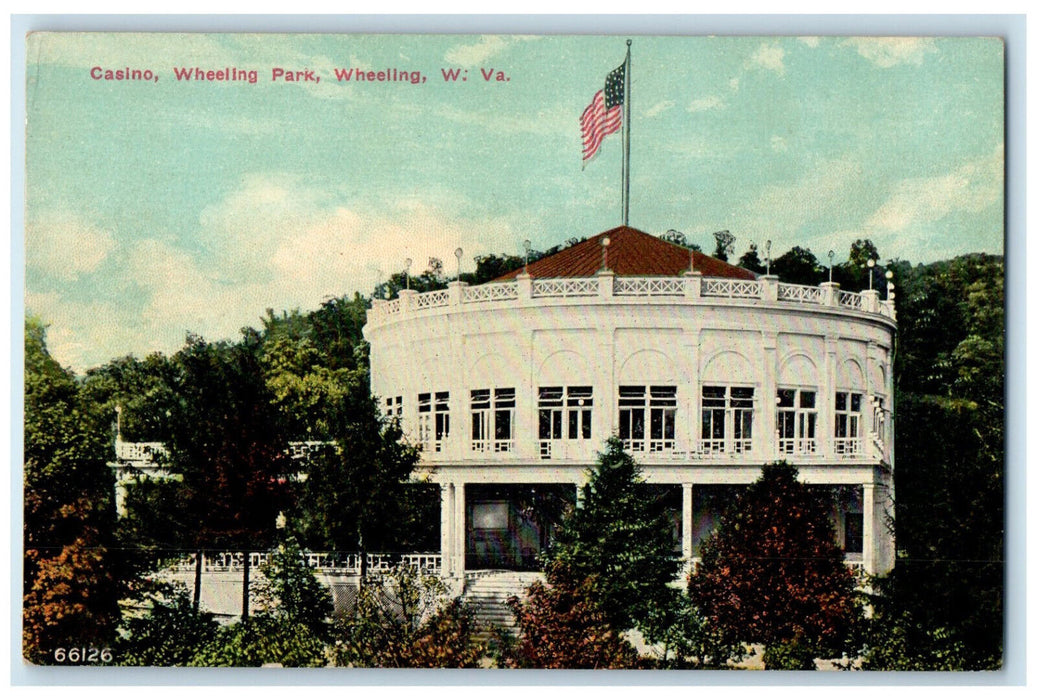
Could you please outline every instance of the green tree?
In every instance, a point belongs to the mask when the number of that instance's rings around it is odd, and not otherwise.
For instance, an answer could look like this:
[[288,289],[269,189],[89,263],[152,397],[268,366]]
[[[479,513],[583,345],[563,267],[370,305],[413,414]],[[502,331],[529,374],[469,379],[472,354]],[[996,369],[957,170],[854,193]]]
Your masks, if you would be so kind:
[[287,667],[322,667],[328,665],[327,650],[324,641],[317,637],[307,625],[284,618],[265,615],[255,615],[229,626],[220,628],[211,642],[200,650],[191,661],[190,666],[221,667],[257,667],[269,664]]
[[732,252],[736,237],[726,230],[713,233],[716,245],[713,255],[716,258],[723,261],[727,261],[729,256]]
[[1004,264],[1002,258],[986,255],[968,255],[928,265],[893,264],[899,325],[895,369],[898,391],[895,404],[897,563],[887,580],[877,581],[865,660],[866,668],[891,669],[921,668],[974,670],[1000,668],[1003,652],[1004,430]]
[[765,272],[766,268],[761,260],[759,256],[757,245],[751,242],[748,249],[739,259],[738,266],[756,273],[761,274]]
[[125,591],[126,562],[117,555],[121,551],[114,537],[113,478],[106,464],[111,450],[105,419],[83,395],[77,379],[50,356],[45,341],[45,327],[39,319],[29,318],[25,325],[23,495],[24,499],[23,580],[23,656],[33,663],[53,662],[53,649],[62,646],[110,646],[119,620],[118,600]]
[[202,649],[211,644],[216,637],[219,628],[212,613],[195,610],[189,592],[182,586],[177,586],[165,596],[153,596],[149,602],[150,608],[144,615],[128,615],[123,622],[124,634],[117,646],[115,657],[120,665],[168,667],[189,665]]
[[702,545],[702,561],[697,573],[689,579],[689,594],[722,638],[731,643],[765,644],[768,664],[790,664],[795,668],[814,668],[814,657],[840,656],[846,651],[859,616],[852,575],[843,562],[830,518],[831,493],[799,483],[794,467],[781,463],[764,466],[762,476],[745,490],[722,517],[718,528]]
[[795,246],[779,257],[773,260],[770,267],[771,273],[777,276],[784,282],[793,284],[816,285],[826,278],[826,271],[822,268],[811,250]]
[[674,229],[669,229],[668,231],[660,236],[660,239],[689,249],[695,251],[701,251],[701,247],[697,244],[688,242],[686,235],[682,232]]
[[382,416],[374,399],[355,375],[327,412],[327,430],[322,444],[312,449],[306,463],[308,476],[302,486],[302,527],[308,546],[358,552],[407,550],[417,543],[426,544],[436,536],[437,528],[428,519],[427,495],[410,480],[418,461],[418,450],[404,442],[400,425]]
[[670,584],[676,579],[680,564],[675,547],[672,522],[659,502],[652,498],[644,487],[639,466],[623,448],[621,440],[611,437],[590,474],[589,482],[582,488],[581,502],[564,521],[548,558],[565,566],[579,586],[589,582],[585,588],[614,629],[621,632],[635,626],[651,641],[655,641],[665,632],[656,623],[659,619],[657,610],[671,610],[676,603],[677,592]]
[[[183,513],[192,525],[188,531],[189,543],[199,551],[206,548],[242,551],[267,550],[274,541],[276,514],[290,509],[289,481],[296,469],[288,454],[288,440],[284,434],[259,359],[259,337],[248,331],[241,342],[211,344],[196,336],[189,336],[187,346],[174,357],[178,370],[176,390],[178,401],[172,413],[169,452],[171,469],[182,476]],[[246,590],[250,574],[247,555],[244,576]],[[243,616],[249,613],[243,599]]]
[[334,609],[330,593],[317,579],[312,569],[306,562],[305,555],[294,536],[289,534],[278,546],[263,569],[264,579],[256,585],[259,613],[282,618],[290,622],[307,625],[317,637],[327,637],[327,623]]

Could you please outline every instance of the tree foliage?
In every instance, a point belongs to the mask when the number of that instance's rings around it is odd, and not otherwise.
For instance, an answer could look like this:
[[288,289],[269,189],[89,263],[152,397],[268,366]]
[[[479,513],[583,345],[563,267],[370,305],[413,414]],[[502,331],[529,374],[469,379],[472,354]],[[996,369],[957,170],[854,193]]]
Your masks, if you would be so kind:
[[864,666],[877,669],[991,669],[1000,667],[1003,652],[1004,432],[1004,267],[1002,259],[986,255],[969,255],[929,265],[894,264],[899,327],[896,357],[896,520],[897,564],[888,580],[878,582]]
[[328,621],[333,611],[332,598],[327,588],[318,581],[311,567],[307,564],[304,553],[294,536],[289,534],[278,546],[263,569],[264,578],[256,583],[257,605],[259,614],[282,618],[291,623],[306,625],[316,637],[326,638]]
[[773,260],[770,267],[771,274],[778,276],[781,281],[792,284],[817,285],[826,278],[825,272],[815,256],[809,249],[795,246],[790,250]]
[[759,256],[757,245],[751,242],[747,251],[738,259],[738,266],[759,274],[766,272],[766,268]]
[[239,344],[208,343],[198,336],[189,336],[187,346],[174,357],[178,370],[175,390],[178,401],[173,412],[171,438],[168,444],[172,469],[183,476],[182,494],[185,514],[194,522],[191,532],[193,546],[235,549],[266,549],[273,543],[276,515],[289,508],[288,480],[296,470],[288,455],[288,438],[282,429],[260,365],[258,337],[248,334]]
[[517,642],[502,649],[498,663],[509,668],[574,669],[604,669],[637,668],[640,664],[638,654],[598,603],[599,587],[594,576],[583,577],[564,561],[554,561],[547,566],[545,584],[537,581],[530,586],[524,599],[514,597],[507,601],[521,633]]
[[190,665],[199,653],[214,642],[219,628],[212,613],[195,610],[191,597],[186,588],[179,586],[163,595],[150,598],[148,611],[142,615],[128,615],[124,621],[124,634],[117,646],[116,658],[121,665],[169,667]]
[[401,565],[378,578],[362,582],[354,612],[339,623],[334,653],[336,665],[393,668],[476,668],[483,656],[484,650],[476,638],[477,627],[472,612],[461,600],[449,598],[445,584],[436,576],[407,565]]
[[550,559],[563,564],[580,587],[588,592],[614,629],[623,631],[635,626],[652,641],[664,632],[656,623],[659,611],[672,609],[677,593],[669,584],[675,580],[680,565],[673,534],[672,523],[659,502],[647,497],[639,466],[623,448],[621,440],[611,437],[590,474],[589,481],[582,489],[582,501],[564,521],[549,555]]
[[47,663],[56,647],[90,645],[102,647],[110,645],[119,619],[118,601],[130,576],[113,537],[112,476],[106,465],[109,449],[105,421],[92,403],[83,399],[81,388],[71,373],[60,367],[47,351],[44,325],[37,319],[28,319],[25,328],[24,480],[23,601],[23,655],[33,663]]
[[746,489],[722,517],[716,531],[702,544],[702,564],[689,581],[689,594],[726,641],[779,646],[781,653],[771,653],[772,662],[842,654],[858,617],[853,580],[836,543],[830,516],[831,505],[829,493],[799,483],[794,468],[782,463],[765,466],[761,477]]
[[733,251],[733,247],[736,240],[735,236],[726,230],[713,233],[716,245],[713,256],[722,261],[727,261],[729,256]]

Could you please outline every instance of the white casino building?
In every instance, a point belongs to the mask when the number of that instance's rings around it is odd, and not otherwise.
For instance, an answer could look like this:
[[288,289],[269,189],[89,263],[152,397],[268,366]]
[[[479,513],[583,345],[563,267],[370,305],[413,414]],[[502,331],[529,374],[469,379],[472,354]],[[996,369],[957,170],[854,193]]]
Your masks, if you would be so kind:
[[893,476],[892,357],[896,325],[893,304],[874,291],[848,294],[829,282],[813,287],[785,284],[661,240],[632,228],[620,226],[489,283],[472,287],[455,281],[445,290],[421,293],[405,290],[394,301],[375,301],[363,333],[371,347],[371,390],[422,449],[422,466],[441,487],[441,546],[443,574],[461,582],[470,570],[536,569],[536,557],[549,540],[550,528],[537,505],[555,499],[574,501],[608,435],[617,434],[642,467],[645,479],[672,508],[682,554],[689,565],[732,489],[756,481],[764,464],[784,459],[798,468],[801,481],[838,487],[834,523],[848,563],[870,573],[885,573],[893,567],[894,550],[891,529]]

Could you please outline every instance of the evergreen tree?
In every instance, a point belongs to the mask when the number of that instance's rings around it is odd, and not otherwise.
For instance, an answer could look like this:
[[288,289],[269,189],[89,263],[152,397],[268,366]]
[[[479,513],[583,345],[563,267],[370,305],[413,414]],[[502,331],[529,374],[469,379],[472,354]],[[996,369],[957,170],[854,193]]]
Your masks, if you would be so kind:
[[814,657],[841,656],[846,650],[858,617],[853,578],[836,543],[831,517],[831,493],[799,483],[794,467],[781,463],[764,466],[762,476],[745,490],[723,516],[717,529],[702,545],[702,561],[697,573],[689,579],[689,594],[721,637],[732,643],[764,644],[767,648],[766,663],[771,667],[814,669]]
[[288,534],[272,554],[269,561],[263,568],[264,580],[257,584],[257,594],[259,613],[286,619],[291,622],[306,625],[318,637],[325,637],[327,622],[333,611],[331,595],[327,588],[320,583],[307,563],[303,552],[294,536]]
[[589,581],[586,589],[614,629],[621,632],[635,626],[653,641],[665,632],[658,623],[658,610],[672,610],[678,592],[670,585],[676,578],[680,565],[674,542],[672,522],[659,503],[648,497],[639,467],[631,456],[623,450],[622,442],[614,435],[608,442],[582,491],[581,503],[564,521],[549,555],[550,559],[565,566],[576,582]]

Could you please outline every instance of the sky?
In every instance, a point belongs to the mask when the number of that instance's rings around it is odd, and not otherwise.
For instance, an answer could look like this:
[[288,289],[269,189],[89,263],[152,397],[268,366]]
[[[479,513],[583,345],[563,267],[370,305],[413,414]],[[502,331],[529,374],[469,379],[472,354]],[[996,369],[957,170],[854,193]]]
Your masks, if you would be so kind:
[[[236,339],[244,326],[258,326],[267,308],[312,310],[329,297],[369,292],[411,258],[413,274],[438,256],[451,276],[458,271],[454,250],[462,247],[461,271],[471,271],[481,253],[521,253],[524,238],[539,250],[620,225],[621,135],[607,137],[595,159],[582,168],[579,116],[626,54],[625,37],[356,35],[34,34],[28,39],[25,248],[25,310],[48,322],[48,347],[59,362],[80,372],[120,356],[177,351],[189,331],[213,340]],[[775,257],[795,245],[810,248],[824,264],[831,248],[841,262],[856,238],[871,238],[883,258],[925,263],[971,252],[1003,253],[1003,48],[1000,40],[967,38],[737,37],[634,37],[631,49],[631,225],[656,235],[675,228],[709,252],[715,230],[735,235],[734,257],[770,239]],[[336,81],[335,69],[420,71],[424,83]],[[177,80],[175,69],[256,71],[256,82]],[[143,70],[156,80],[104,80],[104,71]],[[287,81],[274,71],[299,72],[300,81]],[[445,80],[442,72],[457,70],[468,79]]]

